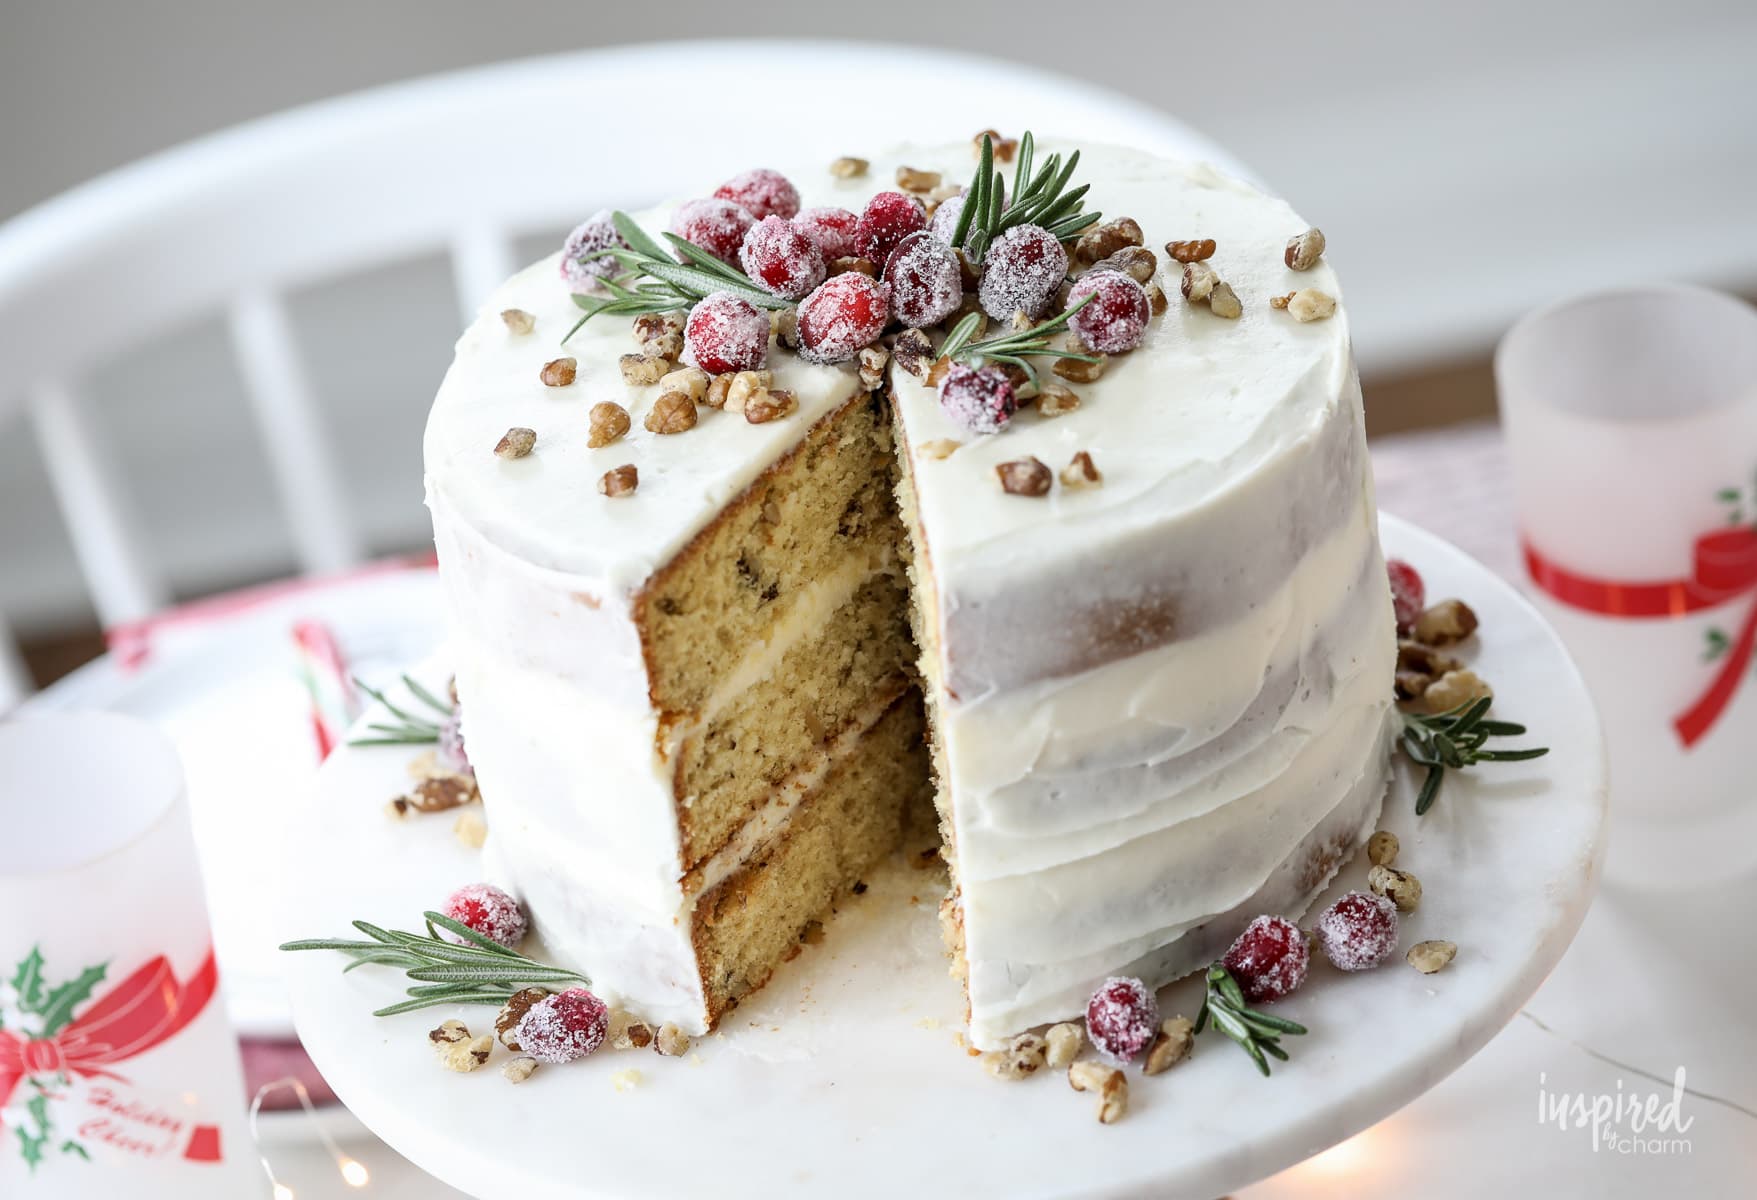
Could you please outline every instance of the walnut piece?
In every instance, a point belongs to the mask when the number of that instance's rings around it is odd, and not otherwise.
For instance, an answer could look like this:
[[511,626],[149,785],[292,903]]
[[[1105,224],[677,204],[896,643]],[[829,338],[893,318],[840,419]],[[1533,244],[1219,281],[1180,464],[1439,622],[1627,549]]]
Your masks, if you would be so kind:
[[501,1043],[509,1049],[516,1052],[522,1049],[516,1040],[515,1029],[532,1006],[550,994],[547,990],[539,987],[530,987],[517,992],[508,998],[497,1014],[494,1024],[496,1034]]
[[508,1061],[502,1068],[502,1076],[515,1085],[526,1081],[535,1073],[539,1065],[535,1058],[527,1056],[522,1056]]
[[991,139],[993,146],[993,156],[995,161],[1001,163],[1009,163],[1013,160],[1019,144],[1017,139],[1003,137],[998,131],[990,129],[978,132],[972,139],[973,150],[976,156],[980,158],[982,142],[985,136]]
[[1366,848],[1369,862],[1376,866],[1390,866],[1394,861],[1400,849],[1399,839],[1392,832],[1380,830],[1369,838]]
[[1414,944],[1406,954],[1406,961],[1417,970],[1424,974],[1433,974],[1447,966],[1456,957],[1457,947],[1454,942],[1443,940],[1428,940]]
[[1004,1080],[1016,1080],[1026,1078],[1044,1067],[1046,1059],[1047,1043],[1043,1037],[1033,1033],[1026,1033],[1015,1037],[1006,1049],[984,1055],[984,1067],[991,1075]]
[[1073,260],[1076,265],[1093,265],[1126,248],[1144,246],[1144,235],[1138,223],[1131,218],[1124,217],[1089,227],[1078,239],[1074,248]]
[[674,336],[681,338],[684,332],[686,319],[682,312],[641,313],[634,319],[632,330],[635,341],[644,348],[659,339]]
[[673,1023],[664,1023],[658,1029],[653,1041],[653,1047],[661,1056],[680,1057],[688,1052],[692,1038]]
[[858,352],[857,361],[860,381],[864,389],[869,392],[877,389],[883,382],[886,367],[890,358],[890,352],[878,345],[864,347]]
[[412,812],[431,813],[456,808],[479,801],[480,795],[474,776],[451,772],[431,774],[416,781],[411,791],[394,799],[390,806],[393,815],[403,817]]
[[752,424],[763,424],[784,418],[796,411],[797,403],[793,392],[785,389],[764,388],[759,390],[746,401],[743,408],[745,419]]
[[588,448],[598,448],[610,444],[625,435],[631,427],[631,420],[627,411],[620,405],[610,401],[600,401],[589,410]]
[[1127,1082],[1122,1070],[1092,1061],[1072,1063],[1068,1069],[1068,1081],[1073,1090],[1080,1092],[1095,1092],[1099,1094],[1098,1118],[1101,1123],[1108,1124],[1114,1123],[1126,1113],[1128,1093]]
[[1185,265],[1181,279],[1180,290],[1185,299],[1191,303],[1204,303],[1208,301],[1214,288],[1220,281],[1217,272],[1205,262],[1197,261]]
[[711,378],[703,403],[709,407],[716,408],[724,408],[734,376],[729,373],[715,376]]
[[1422,894],[1422,887],[1418,878],[1411,873],[1388,865],[1378,864],[1371,867],[1368,873],[1368,887],[1375,894],[1391,899],[1400,912],[1413,912],[1419,905]]
[[1313,227],[1289,239],[1284,252],[1284,261],[1286,266],[1294,270],[1305,271],[1315,266],[1325,251],[1326,245],[1323,233],[1318,229]]
[[705,397],[709,384],[710,376],[700,368],[691,366],[673,370],[660,378],[659,383],[662,392],[674,392],[686,394],[693,403],[701,403]]
[[572,357],[562,357],[546,362],[540,371],[541,383],[551,387],[562,387],[572,385],[576,379],[577,361]]
[[515,459],[524,457],[530,454],[536,442],[536,432],[526,427],[510,427],[495,446],[493,451],[496,456],[503,459]]
[[1157,268],[1157,256],[1150,250],[1141,246],[1130,246],[1118,250],[1112,254],[1092,264],[1091,271],[1114,270],[1127,275],[1144,285],[1151,280]]
[[875,278],[878,274],[878,268],[872,260],[862,256],[844,256],[829,260],[827,273],[829,277],[845,273],[856,272]]
[[829,169],[833,177],[840,179],[850,179],[864,176],[871,166],[867,159],[854,156],[841,156],[831,162]]
[[632,464],[625,464],[608,470],[599,480],[598,491],[608,497],[618,497],[633,494],[638,486],[638,469]]
[[933,439],[920,444],[917,448],[919,456],[925,459],[937,461],[947,459],[960,448],[963,443],[952,439]]
[[1165,250],[1169,257],[1180,263],[1186,264],[1210,259],[1217,250],[1215,239],[1196,239],[1171,241],[1165,244]]
[[486,1035],[472,1038],[466,1026],[458,1020],[449,1020],[429,1032],[428,1037],[442,1065],[455,1072],[464,1073],[476,1070],[486,1062],[491,1052],[494,1039]]
[[1108,359],[1104,354],[1091,355],[1096,361],[1089,362],[1069,357],[1057,358],[1052,365],[1053,373],[1072,382],[1081,383],[1095,382],[1103,375]]
[[1038,410],[1044,417],[1053,418],[1077,410],[1081,403],[1080,397],[1071,389],[1056,381],[1039,377],[1039,387]]
[[1285,310],[1296,293],[1290,292],[1285,294],[1271,297],[1269,303],[1271,308],[1277,310]]
[[1424,691],[1422,698],[1429,712],[1439,713],[1449,711],[1469,701],[1493,695],[1491,686],[1468,667],[1445,672]]
[[1163,314],[1169,306],[1169,301],[1163,289],[1157,281],[1151,281],[1144,285],[1151,315],[1156,316]]
[[1064,487],[1076,489],[1097,486],[1102,483],[1102,475],[1094,463],[1088,451],[1082,450],[1075,453],[1067,466],[1063,468],[1059,476]]
[[780,345],[788,349],[797,349],[800,344],[798,330],[798,315],[796,307],[771,311],[771,331]]
[[508,331],[515,336],[522,336],[530,334],[534,330],[535,319],[533,315],[527,311],[516,308],[509,308],[502,311],[500,315]]
[[941,185],[942,178],[939,172],[922,170],[907,166],[898,166],[896,173],[896,182],[898,187],[906,193],[923,193],[930,192]]
[[1076,1059],[1085,1040],[1082,1026],[1071,1022],[1063,1022],[1050,1027],[1045,1034],[1046,1048],[1045,1065],[1057,1070],[1067,1067]]
[[908,374],[924,381],[935,357],[931,339],[920,329],[908,329],[899,334],[892,347],[891,354],[896,363]]
[[696,405],[687,394],[680,392],[665,392],[660,395],[644,419],[644,426],[648,431],[662,435],[678,434],[694,428],[697,423]]
[[1287,310],[1298,322],[1305,323],[1326,319],[1334,314],[1337,306],[1334,298],[1321,290],[1310,288],[1304,288],[1291,293],[1287,299]]
[[485,843],[488,831],[483,816],[472,807],[460,813],[453,827],[454,835],[461,844],[473,849],[480,849]]
[[1181,1062],[1191,1054],[1194,1042],[1194,1023],[1181,1015],[1164,1021],[1148,1047],[1144,1068],[1145,1075],[1160,1074]]
[[1450,598],[1441,601],[1423,611],[1417,619],[1412,632],[1415,640],[1433,646],[1440,646],[1458,642],[1472,635],[1479,626],[1478,618],[1472,609],[1460,599]]
[[1209,307],[1216,316],[1229,320],[1238,319],[1242,314],[1242,304],[1230,285],[1222,280],[1214,286],[1209,296]]
[[1003,490],[1009,494],[1033,497],[1040,497],[1049,493],[1053,478],[1050,468],[1035,457],[999,463],[995,469]]
[[632,386],[643,386],[657,383],[661,378],[672,370],[672,363],[669,359],[649,353],[622,355],[618,360],[624,382]]

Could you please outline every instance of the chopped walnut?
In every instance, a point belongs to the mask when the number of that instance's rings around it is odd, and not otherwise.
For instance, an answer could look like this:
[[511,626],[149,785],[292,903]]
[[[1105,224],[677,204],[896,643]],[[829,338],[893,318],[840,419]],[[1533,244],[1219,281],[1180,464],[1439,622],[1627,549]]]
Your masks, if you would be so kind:
[[939,172],[922,170],[906,166],[898,166],[896,173],[896,183],[901,190],[910,193],[927,193],[940,186],[942,178]]
[[674,336],[681,338],[685,328],[686,319],[684,313],[674,311],[642,314],[635,317],[632,330],[635,341],[645,348],[659,339]]
[[1189,1056],[1194,1045],[1194,1026],[1192,1021],[1182,1015],[1165,1020],[1149,1045],[1144,1066],[1145,1075],[1156,1075],[1168,1070]]
[[855,272],[876,278],[878,274],[878,268],[872,260],[862,256],[844,256],[829,260],[827,273],[829,277],[844,273]]
[[1023,309],[1014,311],[1008,321],[1009,328],[1014,331],[1021,332],[1032,328],[1037,322]]
[[924,382],[931,387],[938,388],[948,374],[953,364],[951,359],[944,357],[939,357],[931,364]]
[[1090,227],[1079,237],[1074,247],[1073,260],[1076,265],[1093,265],[1125,248],[1144,246],[1144,235],[1138,223],[1131,218],[1123,217]]
[[493,451],[496,456],[503,459],[515,459],[524,457],[530,454],[536,442],[535,431],[525,427],[510,427],[495,446]]
[[1305,323],[1329,318],[1336,312],[1336,300],[1328,294],[1317,289],[1305,288],[1294,292],[1287,298],[1287,310],[1298,322]]
[[469,848],[478,849],[485,844],[488,832],[486,823],[481,815],[472,808],[462,811],[454,823],[453,832],[458,841]]
[[539,1064],[537,1059],[527,1056],[521,1056],[508,1061],[502,1068],[502,1076],[515,1085],[527,1081],[538,1069]]
[[1155,316],[1163,314],[1169,306],[1169,301],[1163,289],[1158,282],[1154,281],[1144,285],[1149,305],[1150,313]]
[[1090,362],[1068,357],[1057,358],[1052,365],[1053,373],[1072,382],[1081,383],[1096,382],[1103,374],[1108,360],[1106,355],[1097,354],[1092,356],[1096,361]]
[[1045,1065],[1052,1069],[1061,1069],[1072,1063],[1077,1057],[1084,1042],[1084,1034],[1081,1026],[1071,1022],[1063,1022],[1050,1027],[1045,1034],[1046,1048]]
[[1415,640],[1431,646],[1447,645],[1468,638],[1477,630],[1479,623],[1475,612],[1461,599],[1452,598],[1441,601],[1423,611],[1417,619],[1412,632]]
[[771,332],[781,346],[790,349],[798,349],[799,343],[797,308],[790,307],[771,312]]
[[858,352],[857,359],[860,380],[864,389],[868,391],[876,390],[883,383],[886,367],[891,353],[878,345],[864,347]]
[[577,361],[572,357],[561,357],[545,363],[540,372],[541,383],[551,387],[564,387],[574,383],[577,370]]
[[938,461],[948,458],[960,448],[963,443],[950,439],[933,439],[920,444],[917,448],[919,456],[926,459]]
[[662,435],[678,434],[694,428],[698,420],[696,406],[687,394],[680,392],[665,392],[660,395],[644,419],[644,426],[648,431]]
[[661,1055],[671,1057],[680,1057],[688,1052],[691,1044],[691,1037],[673,1023],[664,1023],[658,1028],[653,1041],[653,1048]]
[[1105,1124],[1115,1123],[1126,1113],[1128,1092],[1127,1080],[1121,1070],[1094,1061],[1073,1062],[1068,1069],[1068,1081],[1073,1090],[1080,1092],[1095,1092],[1099,1094],[1098,1119]]
[[1209,307],[1216,316],[1229,320],[1238,319],[1242,314],[1242,304],[1230,284],[1222,281],[1215,285],[1209,296]]
[[429,1032],[428,1036],[443,1066],[452,1071],[465,1073],[476,1070],[486,1062],[491,1052],[494,1039],[486,1035],[471,1038],[466,1026],[461,1021],[449,1020]]
[[631,420],[627,411],[620,405],[610,401],[601,401],[594,405],[589,412],[588,448],[598,448],[610,444],[625,435],[631,427]]
[[991,139],[993,146],[993,156],[996,162],[1009,163],[1013,160],[1019,144],[1017,139],[1003,137],[997,130],[987,129],[976,134],[972,141],[974,153],[980,158],[982,142],[985,136]]
[[1034,457],[999,463],[995,469],[1003,490],[1009,494],[1034,497],[1046,495],[1051,489],[1053,477],[1049,467]]
[[1398,643],[1398,670],[1418,672],[1436,678],[1448,672],[1460,669],[1463,665],[1462,661],[1425,643],[1409,639],[1400,639]]
[[656,383],[673,368],[671,360],[650,353],[621,355],[619,363],[624,383],[633,386],[644,386]]
[[742,412],[747,402],[759,392],[767,388],[773,381],[772,372],[766,370],[739,371],[731,375],[728,389],[723,405],[726,411],[735,412]]
[[534,330],[535,320],[533,314],[519,308],[509,308],[502,311],[500,315],[508,331],[515,336],[522,336],[530,334]]
[[1175,261],[1185,264],[1210,259],[1217,250],[1215,239],[1173,240],[1165,244],[1166,253]]
[[1396,835],[1388,831],[1377,831],[1369,839],[1366,848],[1370,864],[1388,866],[1393,863],[1400,849],[1400,842]]
[[867,159],[854,156],[841,156],[831,162],[829,169],[833,177],[840,179],[850,179],[864,176],[871,166]]
[[701,403],[705,397],[709,384],[710,378],[706,372],[697,367],[690,366],[673,370],[660,378],[659,383],[662,392],[675,392],[685,394],[695,403]]
[[615,1091],[620,1093],[632,1091],[639,1086],[643,1078],[642,1073],[637,1069],[630,1068],[618,1071],[612,1074],[610,1081]]
[[1388,865],[1378,864],[1370,868],[1367,881],[1370,890],[1376,894],[1391,899],[1399,911],[1406,913],[1415,911],[1421,901],[1422,887],[1418,878],[1411,873]]
[[1406,961],[1417,970],[1424,974],[1433,974],[1447,966],[1456,957],[1457,947],[1454,942],[1443,940],[1428,940],[1414,944],[1406,954]]
[[1284,261],[1286,266],[1294,270],[1305,271],[1315,266],[1325,251],[1326,245],[1324,236],[1320,230],[1313,227],[1289,239],[1284,252]]
[[752,424],[763,424],[787,417],[797,409],[797,403],[793,392],[785,389],[771,389],[765,388],[750,397],[744,405],[743,411],[746,421]]
[[1038,410],[1045,417],[1052,418],[1077,410],[1081,403],[1080,397],[1073,390],[1058,382],[1039,377],[1039,389]]
[[1449,711],[1467,702],[1493,695],[1491,686],[1473,671],[1466,668],[1446,672],[1431,684],[1423,694],[1422,699],[1428,710],[1437,713]]
[[498,1039],[510,1050],[517,1052],[522,1049],[515,1036],[517,1026],[531,1007],[551,993],[541,987],[529,987],[516,992],[506,1000],[495,1019],[494,1026]]
[[638,469],[632,464],[625,464],[605,472],[598,483],[598,491],[608,497],[618,497],[633,494],[638,486]]
[[413,812],[429,813],[448,810],[473,803],[480,799],[480,793],[474,776],[451,772],[431,774],[417,781],[411,791],[391,801],[392,814],[401,817]]
[[467,1041],[470,1036],[467,1026],[459,1020],[451,1019],[443,1022],[437,1027],[429,1031],[427,1035],[431,1044],[443,1053],[443,1047]]
[[1095,465],[1088,451],[1082,450],[1074,454],[1071,461],[1060,473],[1060,479],[1065,487],[1076,489],[1097,486],[1102,483],[1102,474]]
[[729,373],[715,376],[711,378],[703,403],[709,407],[716,408],[723,408],[726,403],[734,376]]
[[1157,268],[1157,257],[1151,250],[1141,246],[1131,246],[1118,250],[1107,257],[1092,264],[1091,271],[1115,270],[1127,275],[1144,285],[1151,280]]
[[1034,1074],[1045,1066],[1047,1045],[1045,1038],[1033,1033],[1026,1033],[1015,1037],[1006,1049],[984,1055],[984,1067],[991,1075],[1004,1080],[1019,1080]]
[[1290,292],[1285,294],[1271,297],[1269,303],[1271,308],[1277,310],[1285,310],[1296,293]]
[[908,329],[899,334],[892,347],[892,357],[903,370],[918,379],[925,380],[935,357],[932,341],[927,334],[918,329]]
[[607,1037],[613,1047],[619,1049],[642,1049],[652,1045],[655,1037],[655,1030],[647,1023],[625,1012],[616,1009],[612,1014]]
[[1209,300],[1214,289],[1220,282],[1217,272],[1205,262],[1197,261],[1185,265],[1181,279],[1180,289],[1183,296],[1192,304],[1204,303]]

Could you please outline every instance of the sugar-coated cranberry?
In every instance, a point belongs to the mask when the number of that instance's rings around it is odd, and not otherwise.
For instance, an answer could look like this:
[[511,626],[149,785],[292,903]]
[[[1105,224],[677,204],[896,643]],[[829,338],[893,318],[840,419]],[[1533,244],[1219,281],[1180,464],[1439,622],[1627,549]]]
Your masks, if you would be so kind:
[[609,1021],[608,1007],[586,988],[573,988],[543,998],[529,1007],[514,1029],[513,1037],[523,1053],[549,1064],[565,1064],[594,1052],[604,1043]]
[[963,298],[961,271],[957,257],[949,245],[929,231],[919,231],[905,237],[892,252],[884,267],[883,281],[888,291],[892,316],[907,326],[922,327],[938,323],[957,309]]
[[958,222],[966,201],[967,193],[960,193],[944,200],[936,207],[928,226],[929,230],[943,241],[950,244]]
[[784,175],[772,169],[758,168],[739,174],[716,189],[713,197],[738,204],[758,220],[773,215],[789,220],[800,211],[800,199],[797,189]]
[[998,367],[973,368],[962,364],[953,364],[940,384],[939,398],[942,409],[950,418],[972,432],[986,434],[999,432],[1009,423],[1017,409],[1016,393],[1007,374]]
[[1238,983],[1247,1000],[1256,1003],[1278,1000],[1295,991],[1305,980],[1309,966],[1309,946],[1305,934],[1291,922],[1279,916],[1263,915],[1254,919],[1223,956],[1222,963]]
[[560,263],[560,274],[565,283],[574,291],[587,291],[597,286],[597,281],[617,273],[620,269],[612,258],[602,256],[593,258],[586,257],[594,252],[611,248],[628,248],[627,244],[613,226],[610,210],[600,210],[574,229],[566,238]]
[[1397,559],[1388,559],[1386,563],[1393,601],[1397,627],[1400,634],[1408,634],[1425,607],[1425,585],[1421,576],[1414,567],[1405,561]]
[[830,207],[814,207],[802,211],[792,218],[793,225],[817,241],[826,260],[858,255],[860,245],[857,233],[860,216],[844,208]]
[[927,223],[923,208],[915,199],[900,192],[889,191],[876,194],[868,203],[859,219],[857,238],[860,253],[876,264],[883,264],[900,241],[910,234],[925,228]]
[[1096,990],[1089,1001],[1086,1018],[1088,1036],[1101,1056],[1115,1065],[1123,1066],[1137,1058],[1148,1046],[1157,1032],[1159,1023],[1157,1001],[1154,993],[1138,978],[1112,977]]
[[1375,967],[1395,950],[1398,938],[1398,916],[1395,904],[1388,898],[1365,892],[1353,891],[1340,898],[1319,917],[1316,928],[1318,938],[1332,964],[1344,971],[1357,971]]
[[739,252],[740,265],[751,279],[775,295],[792,300],[800,299],[825,279],[826,267],[823,251],[815,240],[782,217],[771,215],[757,222],[746,235]]
[[845,361],[878,339],[889,319],[889,308],[884,289],[874,279],[857,272],[846,272],[830,278],[803,300],[797,310],[799,353],[810,362],[831,363]]
[[[504,891],[488,883],[476,883],[459,888],[450,895],[442,911],[445,915],[496,943],[510,948],[522,941],[528,930],[527,918],[515,899]],[[447,939],[466,945],[463,937],[447,932]]]
[[755,220],[748,210],[737,204],[726,200],[714,198],[688,201],[678,207],[672,218],[671,231],[730,265],[735,265],[742,242]]
[[690,312],[685,325],[685,360],[711,374],[760,369],[765,364],[769,341],[769,320],[766,314],[748,301],[729,292],[714,292],[700,300]]
[[996,320],[1007,320],[1018,310],[1033,318],[1040,316],[1066,275],[1069,266],[1066,251],[1054,235],[1039,226],[1018,225],[1002,233],[985,252],[979,295],[984,310]]
[[463,774],[474,775],[474,769],[468,757],[461,729],[461,713],[455,711],[441,720],[437,740],[437,756],[441,764],[448,769]]
[[1070,309],[1088,296],[1094,297],[1070,319],[1069,326],[1089,348],[1104,354],[1119,354],[1135,349],[1143,339],[1150,314],[1150,308],[1144,288],[1133,278],[1119,271],[1105,269],[1087,273],[1075,281],[1069,292],[1068,303]]

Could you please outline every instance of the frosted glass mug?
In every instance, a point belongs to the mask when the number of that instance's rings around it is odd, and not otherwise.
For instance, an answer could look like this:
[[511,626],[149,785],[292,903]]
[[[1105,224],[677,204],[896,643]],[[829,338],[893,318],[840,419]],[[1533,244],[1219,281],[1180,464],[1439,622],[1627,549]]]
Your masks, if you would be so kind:
[[0,1197],[66,1200],[232,1200],[268,1194],[249,1138],[238,1050],[221,1004],[209,927],[185,801],[182,767],[168,739],[144,722],[115,714],[85,713],[21,718],[0,724],[0,955]]
[[1574,654],[1601,713],[1609,745],[1613,822],[1606,872],[1612,881],[1677,887],[1757,870],[1757,794],[1746,758],[1757,730],[1757,310],[1717,291],[1661,285],[1586,296],[1529,315],[1504,338],[1496,357],[1497,388],[1510,456],[1529,592]]

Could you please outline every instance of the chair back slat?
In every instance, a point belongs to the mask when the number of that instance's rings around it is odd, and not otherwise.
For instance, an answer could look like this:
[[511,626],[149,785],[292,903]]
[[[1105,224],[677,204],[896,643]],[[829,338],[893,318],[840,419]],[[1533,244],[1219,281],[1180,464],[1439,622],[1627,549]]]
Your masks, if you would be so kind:
[[284,304],[278,296],[258,288],[241,292],[229,305],[229,330],[250,403],[262,435],[281,505],[288,521],[300,565],[306,573],[336,572],[358,563],[362,555],[360,542],[346,505],[339,471],[320,425],[306,369],[296,347]]
[[106,627],[141,618],[164,606],[169,595],[161,576],[149,565],[111,446],[82,396],[71,386],[58,380],[38,384],[30,394],[30,410],[42,457],[100,619]]
[[2,614],[0,614],[0,714],[4,714],[33,691],[33,683],[30,674],[18,650],[17,644]]
[[503,231],[474,225],[454,235],[451,245],[451,262],[462,324],[466,327],[473,322],[483,303],[517,267],[511,240]]

